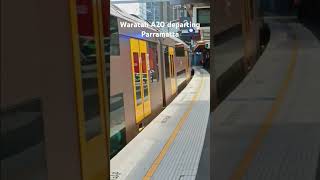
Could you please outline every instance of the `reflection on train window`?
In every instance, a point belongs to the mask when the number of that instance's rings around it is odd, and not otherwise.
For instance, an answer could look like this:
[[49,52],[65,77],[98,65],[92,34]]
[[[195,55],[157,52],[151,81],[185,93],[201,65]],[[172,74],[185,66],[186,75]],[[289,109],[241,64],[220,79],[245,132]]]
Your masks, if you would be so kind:
[[126,144],[125,123],[125,117],[123,93],[120,93],[110,97],[110,148],[110,158],[114,157]]
[[164,47],[164,57],[163,55],[165,64],[165,70],[166,78],[169,78],[170,76],[170,71],[169,62],[170,64],[169,59],[169,54],[168,47]]
[[[88,11],[78,11],[77,15],[78,17],[78,24],[79,40],[80,50],[81,64],[80,64],[83,94],[83,107],[85,118],[85,135],[87,140],[89,140],[101,133],[100,114],[100,109],[98,88],[97,67],[96,44],[94,37],[94,30],[92,22],[92,10]],[[77,3],[78,9],[81,7],[81,3]]]
[[144,101],[148,101],[149,96],[148,89],[148,77],[146,59],[146,55],[145,53],[141,53],[142,69],[142,77],[143,89],[144,97]]
[[171,55],[169,56],[170,60],[169,59],[171,66],[170,64],[171,70],[171,77],[174,77],[175,75],[174,76],[175,72],[175,68],[174,64],[173,55]]
[[[104,81],[105,79],[105,84],[107,85],[105,89],[105,94],[108,95],[109,95],[110,89],[109,83],[110,81],[110,49],[109,45],[110,41],[109,38],[105,37],[104,39],[105,53],[105,59],[104,57],[105,63],[105,76]],[[107,100],[108,102],[108,99]]]
[[185,56],[184,51],[184,47],[176,47],[175,50],[176,57],[184,57]]
[[139,56],[137,52],[133,52],[134,67],[135,79],[136,98],[136,102],[138,106],[139,105],[142,103],[141,87],[140,89],[141,85],[141,78],[140,69]]
[[108,58],[110,55],[110,39],[108,37],[104,37],[104,52],[105,58]]
[[105,77],[103,78],[107,86],[105,88],[106,101],[109,102],[109,96],[110,88],[109,84],[110,80],[110,36],[110,27],[109,29],[110,22],[110,18],[109,3],[107,0],[103,0],[102,2],[103,16],[103,31],[104,39],[103,37],[104,43],[104,51],[105,69]]
[[149,70],[150,81],[151,83],[160,81],[159,80],[159,75],[158,58],[157,45],[158,44],[149,42],[148,45],[149,60],[150,72]]
[[119,39],[118,24],[117,18],[113,16],[110,16],[110,34],[111,32],[110,37],[110,51],[111,55],[120,55]]
[[5,110],[1,110],[0,114],[1,132],[0,151],[1,163],[0,180],[7,180],[20,179],[27,180],[44,180],[48,179],[47,174],[44,133],[44,123],[42,115],[41,103],[40,100],[33,100]]

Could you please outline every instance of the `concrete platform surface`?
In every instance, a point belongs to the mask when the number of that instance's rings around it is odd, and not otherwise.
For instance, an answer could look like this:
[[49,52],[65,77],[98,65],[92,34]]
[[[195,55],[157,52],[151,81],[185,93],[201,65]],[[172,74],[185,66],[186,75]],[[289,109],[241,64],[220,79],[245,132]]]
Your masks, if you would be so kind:
[[313,34],[302,25],[294,21],[286,21],[268,20],[271,32],[270,41],[265,51],[253,69],[237,88],[218,108],[213,114],[210,141],[213,161],[210,168],[211,179],[218,180],[238,179],[253,180],[316,180],[317,169],[320,149],[320,61],[320,44]]
[[168,180],[191,179],[195,179],[198,169],[201,154],[204,142],[207,125],[209,119],[210,87],[210,77],[207,71],[195,66],[195,75],[184,90],[139,134],[123,149],[111,160],[111,179],[115,180],[124,179],[132,180],[151,179]]

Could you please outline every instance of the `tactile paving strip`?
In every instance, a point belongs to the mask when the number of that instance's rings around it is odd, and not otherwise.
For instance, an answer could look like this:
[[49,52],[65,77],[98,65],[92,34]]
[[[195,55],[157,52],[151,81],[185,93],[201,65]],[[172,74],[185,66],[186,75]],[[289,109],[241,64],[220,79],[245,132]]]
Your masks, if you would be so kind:
[[193,106],[192,110],[188,118],[183,127],[180,131],[174,142],[171,146],[166,156],[162,161],[158,169],[155,173],[152,179],[157,180],[170,179],[195,179],[197,172],[200,159],[205,136],[206,129],[209,117],[210,91],[210,81],[208,73],[201,69],[204,80],[203,86],[200,92],[200,95],[197,101]]

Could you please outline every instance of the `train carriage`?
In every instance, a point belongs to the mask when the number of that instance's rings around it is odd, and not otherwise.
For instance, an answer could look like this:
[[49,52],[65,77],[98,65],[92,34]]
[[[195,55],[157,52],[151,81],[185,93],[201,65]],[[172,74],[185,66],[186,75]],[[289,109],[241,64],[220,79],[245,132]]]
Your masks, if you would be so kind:
[[148,22],[140,18],[126,13],[115,6],[111,6],[110,27],[111,31],[110,48],[110,106],[111,146],[111,156],[115,155],[124,145],[132,139],[168,104],[173,100],[177,93],[179,85],[185,84],[190,77],[190,62],[188,56],[189,48],[184,42],[176,38],[167,38],[143,37],[140,32],[144,31],[150,33],[159,33],[158,29],[150,27],[137,27],[133,28],[123,27],[124,23],[136,23],[143,24]]

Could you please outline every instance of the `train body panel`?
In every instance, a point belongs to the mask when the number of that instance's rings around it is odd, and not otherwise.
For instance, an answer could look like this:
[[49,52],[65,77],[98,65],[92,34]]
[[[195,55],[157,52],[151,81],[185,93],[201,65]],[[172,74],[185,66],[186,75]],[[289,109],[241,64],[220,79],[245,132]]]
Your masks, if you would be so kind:
[[163,83],[164,87],[164,93],[165,99],[164,106],[165,106],[171,102],[175,95],[175,93],[173,93],[174,89],[172,87],[172,81],[170,77],[170,65],[169,54],[169,50],[170,46],[164,45],[162,43],[161,47],[162,45],[163,62],[162,60],[163,66],[164,68],[162,72],[164,72],[163,79],[164,79]]
[[[130,46],[129,37],[120,35],[119,38],[119,42],[120,50],[124,52],[129,52],[127,53],[122,53],[121,56],[111,56],[110,67],[110,74],[112,78],[110,78],[110,97],[111,105],[113,102],[113,98],[115,102],[119,99],[116,98],[122,95],[122,99],[123,109],[121,120],[115,121],[117,122],[112,121],[113,117],[111,112],[111,136],[114,135],[112,131],[112,127],[117,125],[119,122],[124,123],[122,127],[125,127],[129,129],[135,129],[135,110],[130,107],[134,107],[134,100],[133,102],[134,97],[132,92],[133,88],[131,68],[130,53]],[[126,131],[126,139],[132,139],[136,135],[137,131]],[[114,115],[117,116],[117,114]]]

